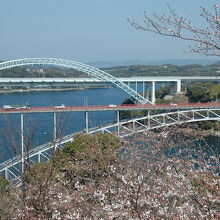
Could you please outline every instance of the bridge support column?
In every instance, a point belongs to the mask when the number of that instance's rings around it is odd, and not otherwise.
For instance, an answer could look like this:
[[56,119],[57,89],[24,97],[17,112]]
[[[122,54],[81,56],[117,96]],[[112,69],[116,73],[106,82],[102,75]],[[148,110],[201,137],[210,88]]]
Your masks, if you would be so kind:
[[146,99],[148,99],[149,101],[150,95],[149,86],[146,81]]
[[8,180],[9,180],[8,169],[5,169],[5,179]]
[[56,118],[56,114],[54,111],[53,116],[53,122],[54,128],[53,137],[55,143],[57,138],[57,136],[56,138],[57,134],[57,127]]
[[152,87],[151,100],[152,104],[155,104],[155,81],[152,81]]
[[177,84],[177,91],[176,89],[177,93],[177,94],[181,92],[181,79],[178,79]]
[[210,116],[210,113],[209,115],[210,111],[208,109],[207,111],[207,118],[211,117]]
[[53,116],[53,123],[54,129],[53,134],[54,148],[56,151],[56,146],[57,132],[57,125],[56,118],[56,114],[54,111]]
[[24,171],[24,117],[23,113],[21,113],[20,118],[21,133],[21,173],[25,172]]
[[135,88],[136,90],[134,91],[138,92],[138,82],[136,80],[136,84]]
[[143,97],[145,97],[145,82],[143,80]]
[[150,130],[151,125],[150,122],[150,110],[148,110],[148,125],[147,125]]
[[119,137],[120,129],[120,112],[118,111],[116,111],[116,115],[117,119],[116,118],[118,126],[117,129],[117,134]]
[[[177,115],[178,122],[180,122],[180,115],[179,110],[178,108]],[[193,114],[194,114],[194,113],[193,112]]]
[[195,112],[196,111],[192,110],[192,118],[194,121],[195,117]]
[[88,117],[88,113],[86,110],[85,115],[85,131],[87,135],[89,131],[89,122]]
[[39,152],[37,156],[38,156],[38,163],[42,162],[41,161],[41,157]]

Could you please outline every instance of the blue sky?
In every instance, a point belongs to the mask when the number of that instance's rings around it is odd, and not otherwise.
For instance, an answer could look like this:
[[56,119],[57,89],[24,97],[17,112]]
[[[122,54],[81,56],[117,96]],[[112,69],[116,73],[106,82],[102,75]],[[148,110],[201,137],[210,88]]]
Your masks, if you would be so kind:
[[16,58],[33,57],[53,57],[71,59],[83,62],[100,61],[100,60],[107,61],[146,60],[157,60],[177,58],[178,59],[193,59],[204,58],[203,56],[185,53],[188,43],[180,40],[165,38],[151,33],[138,31],[131,27],[127,21],[127,18],[134,18],[142,23],[144,10],[151,14],[154,12],[162,12],[166,13],[167,9],[166,4],[170,4],[176,11],[189,17],[198,24],[202,21],[199,17],[200,11],[200,6],[211,8],[218,0],[0,0],[1,5],[0,22],[1,31],[0,34],[0,60],[7,60]]

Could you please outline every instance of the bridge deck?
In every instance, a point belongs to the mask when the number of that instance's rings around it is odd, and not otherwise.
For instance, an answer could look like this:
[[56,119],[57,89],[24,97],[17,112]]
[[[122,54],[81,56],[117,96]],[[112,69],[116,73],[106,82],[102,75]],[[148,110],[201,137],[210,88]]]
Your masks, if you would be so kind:
[[[39,83],[85,83],[104,82],[108,82],[108,80],[102,80],[95,78],[45,78],[33,78],[29,77],[31,78],[0,78],[0,83],[19,83],[23,82],[24,83],[34,83],[32,82]],[[125,82],[144,82],[142,81],[149,82],[153,82],[151,81],[160,82],[176,82],[180,80],[182,81],[201,80],[220,80],[220,76],[145,76],[147,77],[141,76],[142,77],[135,76],[137,77],[117,77],[120,81]]]
[[119,111],[140,110],[184,110],[189,109],[210,108],[218,108],[220,107],[220,103],[183,103],[179,104],[159,104],[155,105],[147,104],[141,105],[143,104],[131,105],[111,105],[89,106],[66,106],[63,108],[56,108],[55,106],[49,107],[30,107],[22,109],[23,108],[17,109],[16,108],[8,109],[0,108],[0,114],[5,114],[26,113],[36,113],[57,112],[85,112],[106,111]]

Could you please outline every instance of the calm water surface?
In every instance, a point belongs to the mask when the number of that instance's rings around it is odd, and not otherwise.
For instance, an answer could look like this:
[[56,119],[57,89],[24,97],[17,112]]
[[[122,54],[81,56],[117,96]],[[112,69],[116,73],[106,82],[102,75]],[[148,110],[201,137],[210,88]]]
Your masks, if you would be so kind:
[[[128,98],[128,95],[120,89],[112,87],[113,88],[91,89],[81,90],[61,91],[39,92],[24,92],[16,93],[0,94],[0,108],[4,105],[10,105],[23,104],[27,103],[31,106],[54,106],[63,104],[67,106],[80,105],[98,105],[121,104],[124,99]],[[20,152],[21,147],[20,136],[20,114],[14,114],[12,115],[0,115],[0,162],[10,158],[15,155],[14,151]],[[25,139],[26,145],[31,147],[46,143],[52,140],[53,128],[53,114],[49,113],[39,113],[37,114],[25,114],[24,119],[25,137],[29,137],[32,136],[32,138]],[[83,131],[85,122],[84,119],[84,113],[79,113],[61,113],[57,114],[57,119],[58,135],[66,135],[74,132]],[[113,122],[115,119],[115,112],[91,112],[89,115],[89,126],[94,127]],[[212,137],[207,139],[209,143],[216,147],[220,153],[220,138]]]
[[[112,87],[113,88],[91,89],[81,90],[61,91],[39,92],[26,92],[14,93],[0,94],[0,106],[11,104],[9,105],[23,104],[27,103],[31,106],[54,106],[63,104],[67,106],[81,105],[98,105],[121,104],[125,98],[128,98],[128,95],[120,89]],[[18,152],[20,148],[20,114],[15,114],[13,115],[0,115],[0,142],[1,140],[0,149],[0,162],[14,156],[14,148],[16,148]],[[32,143],[28,143],[29,145],[36,146],[47,142],[52,139],[53,129],[53,114],[49,113],[41,113],[36,114],[25,114],[25,137],[29,136],[33,133]],[[63,136],[64,135],[83,130],[84,128],[84,113],[58,113],[57,118],[58,136],[60,132]],[[91,112],[89,115],[89,126],[93,127],[112,122],[115,120],[115,112]]]

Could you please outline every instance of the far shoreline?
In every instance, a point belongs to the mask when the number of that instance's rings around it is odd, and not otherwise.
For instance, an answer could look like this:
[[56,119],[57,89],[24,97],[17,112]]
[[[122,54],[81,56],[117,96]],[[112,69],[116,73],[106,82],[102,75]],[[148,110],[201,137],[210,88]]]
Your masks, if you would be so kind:
[[87,87],[71,88],[41,88],[25,89],[20,89],[4,90],[0,90],[0,94],[15,93],[32,92],[47,92],[60,91],[64,91],[81,90],[92,89],[96,89],[111,88],[108,86],[104,86],[100,87],[100,86],[98,87]]

